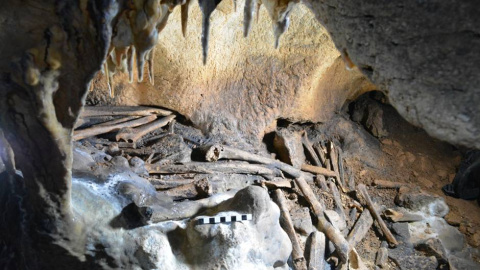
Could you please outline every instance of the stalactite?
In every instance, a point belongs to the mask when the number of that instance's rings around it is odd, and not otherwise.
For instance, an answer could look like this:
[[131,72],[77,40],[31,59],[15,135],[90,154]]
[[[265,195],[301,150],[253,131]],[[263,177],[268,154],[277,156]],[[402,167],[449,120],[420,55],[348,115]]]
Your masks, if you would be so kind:
[[186,37],[187,28],[188,22],[188,18],[189,6],[191,2],[191,0],[186,0],[186,2],[182,5],[181,6],[181,24],[183,37]]
[[205,65],[207,60],[208,50],[209,33],[210,23],[210,17],[212,13],[221,1],[222,0],[199,0],[199,4],[202,12],[202,34],[201,41],[202,39],[203,59],[203,64]]
[[256,10],[257,6],[257,1],[261,1],[259,0],[247,0],[245,1],[244,12],[244,37],[247,37],[251,29],[251,22],[253,18],[255,10]]
[[[110,92],[113,94],[113,81],[112,77],[116,70],[123,72],[127,71],[129,75],[129,82],[132,83],[134,78],[133,73],[134,60],[136,59],[138,82],[143,82],[145,62],[148,66],[149,80],[153,86],[154,81],[153,66],[154,47],[158,42],[159,33],[164,29],[172,12],[176,6],[181,6],[181,21],[182,35],[186,38],[187,31],[189,6],[193,2],[189,0],[136,0],[129,3],[126,10],[121,12],[118,20],[114,26],[111,44],[114,56],[110,56],[112,63],[108,62],[109,70],[105,70]],[[244,36],[247,37],[250,31],[253,18],[258,22],[261,4],[265,5],[268,13],[272,20],[274,36],[274,47],[278,49],[281,35],[288,29],[290,13],[299,0],[246,0],[244,8]],[[202,15],[202,34],[201,38],[202,48],[203,64],[206,64],[208,53],[210,22],[210,16],[222,0],[198,0]],[[31,83],[35,83],[35,76],[36,72],[33,68],[27,75]],[[237,2],[233,0],[234,10],[236,10]],[[117,68],[111,68],[111,63]]]

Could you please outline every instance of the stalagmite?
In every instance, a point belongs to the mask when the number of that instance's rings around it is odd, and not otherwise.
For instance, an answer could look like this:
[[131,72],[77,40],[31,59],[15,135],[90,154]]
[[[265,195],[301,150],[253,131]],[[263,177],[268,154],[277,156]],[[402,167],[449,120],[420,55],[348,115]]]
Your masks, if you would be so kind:
[[208,50],[209,35],[210,21],[210,17],[212,13],[220,2],[222,1],[220,0],[199,0],[199,4],[202,12],[202,38],[201,36],[203,55],[203,64],[205,65],[207,60]]

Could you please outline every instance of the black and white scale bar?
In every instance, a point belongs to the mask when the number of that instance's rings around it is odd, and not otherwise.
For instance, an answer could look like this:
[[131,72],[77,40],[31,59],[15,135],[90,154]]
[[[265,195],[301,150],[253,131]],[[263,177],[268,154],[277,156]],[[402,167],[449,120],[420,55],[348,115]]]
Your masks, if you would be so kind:
[[240,214],[236,215],[221,216],[211,217],[199,217],[197,220],[197,225],[210,224],[226,223],[240,221],[247,221],[252,220],[252,214]]

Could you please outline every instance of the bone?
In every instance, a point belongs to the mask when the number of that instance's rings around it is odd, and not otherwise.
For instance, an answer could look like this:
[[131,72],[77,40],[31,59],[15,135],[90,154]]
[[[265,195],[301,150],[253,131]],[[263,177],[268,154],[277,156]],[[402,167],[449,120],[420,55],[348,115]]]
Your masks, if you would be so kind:
[[411,185],[406,183],[402,183],[389,181],[383,180],[374,180],[374,185],[378,188],[382,188],[389,189],[387,188],[394,189],[398,189],[402,187],[411,187]]
[[321,167],[323,165],[314,150],[310,141],[309,141],[307,132],[305,131],[302,137],[302,143],[310,158],[310,162],[311,161],[313,165]]
[[407,212],[408,211],[399,211],[392,209],[387,209],[383,211],[383,213],[384,217],[394,222],[411,222],[420,221],[424,219],[425,218],[421,215]]
[[303,177],[309,181],[313,181],[313,177],[311,174],[305,173],[297,169],[292,166],[274,159],[269,158],[254,154],[238,149],[231,147],[219,145],[203,145],[199,150],[205,153],[205,160],[210,162],[215,161],[222,159],[241,160],[250,162],[263,164],[272,166],[294,177]]
[[142,116],[129,116],[125,117],[117,119],[102,123],[96,125],[97,127],[108,126],[117,124],[122,123],[133,120],[140,118]]
[[157,192],[164,196],[170,196],[173,200],[188,199],[195,199],[208,197],[212,191],[212,187],[207,179],[202,179],[200,180],[196,180],[193,182],[176,187],[163,191]]
[[325,267],[325,246],[326,242],[325,235],[321,232],[315,231],[310,234],[311,241],[310,246],[310,250],[308,266],[308,270],[323,270]]
[[[187,32],[188,19],[189,13],[188,15],[189,10],[190,0],[188,0],[184,3],[186,4],[181,5],[181,18],[182,34],[185,39]],[[235,2],[235,0],[234,0],[234,4]],[[236,8],[236,5],[235,6]]]
[[370,229],[373,224],[373,219],[369,211],[363,211],[350,232],[347,237],[347,241],[349,242],[351,246],[356,246],[365,237],[367,233]]
[[385,237],[391,246],[394,247],[398,245],[397,241],[388,228],[383,220],[380,216],[378,212],[375,208],[373,203],[364,184],[360,184],[356,187],[361,194],[365,200],[366,206],[372,215],[377,221]]
[[337,173],[333,171],[321,167],[305,164],[303,164],[301,168],[304,171],[316,174],[320,174],[324,176],[333,177],[338,177]]
[[203,59],[203,64],[206,65],[207,58],[208,54],[209,32],[210,24],[210,17],[212,13],[220,2],[222,1],[220,0],[199,0],[200,10],[201,8],[202,14],[202,34],[201,41],[202,39]]
[[274,199],[275,203],[279,206],[281,214],[281,223],[282,227],[287,234],[290,239],[292,243],[292,258],[294,263],[295,269],[306,269],[305,259],[303,253],[300,243],[295,232],[292,220],[289,211],[285,197],[283,193],[280,189],[276,189],[274,193]]
[[186,179],[182,178],[176,179],[170,179],[166,180],[160,179],[148,178],[149,182],[154,186],[156,190],[164,190],[174,188],[188,184],[192,183],[196,180],[192,179]]
[[111,132],[119,130],[123,128],[129,128],[138,126],[146,124],[151,122],[156,119],[156,115],[149,115],[138,119],[126,122],[110,125],[104,125],[99,127],[95,126],[88,128],[74,131],[73,141],[75,141],[94,136]]
[[161,128],[165,126],[171,121],[175,118],[175,115],[170,115],[163,118],[157,120],[146,125],[141,126],[132,130],[128,129],[125,129],[118,132],[116,136],[116,140],[118,141],[122,140],[128,142],[136,144],[139,139],[140,139],[147,134],[151,132]]
[[326,156],[325,158],[326,152],[322,147],[320,143],[316,143],[318,144],[314,144],[313,147],[322,164],[322,167],[326,167]]
[[317,186],[318,186],[323,190],[328,192],[329,190],[328,185],[327,187],[325,176],[324,176],[320,174],[319,174],[317,175],[316,176],[316,180]]
[[338,159],[339,178],[340,182],[341,182],[343,187],[347,187],[347,183],[345,179],[345,171],[343,161],[343,152],[340,147],[337,147]]
[[335,204],[335,209],[334,209],[339,215],[341,219],[346,222],[349,222],[345,213],[341,199],[340,194],[336,186],[333,182],[330,182],[329,185],[332,192],[333,197]]
[[346,263],[348,260],[348,255],[350,248],[349,244],[340,231],[336,228],[325,218],[324,213],[324,209],[321,204],[317,199],[311,188],[303,178],[300,177],[295,179],[297,185],[310,205],[314,213],[318,220],[317,225],[319,230],[325,234],[326,236],[334,245],[341,261]]
[[150,107],[138,106],[85,106],[80,116],[80,117],[84,118],[88,117],[105,116],[145,116],[154,115],[167,116],[172,114],[173,112],[162,109]]
[[261,181],[261,185],[267,187],[268,189],[287,188],[291,189],[292,188],[292,184],[290,180],[286,180],[284,179],[280,180],[276,180],[276,182],[275,179],[271,181]]
[[278,171],[273,170],[264,166],[252,164],[250,164],[243,162],[220,162],[216,163],[194,162],[187,162],[182,164],[168,165],[157,165],[155,164],[147,165],[147,169],[150,174],[174,174],[197,173],[209,174],[214,173],[237,174],[243,174],[260,175],[268,179],[272,179],[276,176],[280,176]]
[[336,148],[333,142],[330,142],[329,149],[330,150],[329,153],[330,159],[332,162],[331,164],[335,173],[336,182],[337,184],[344,193],[348,192],[344,183],[345,182],[342,182],[340,175],[340,167],[337,154]]

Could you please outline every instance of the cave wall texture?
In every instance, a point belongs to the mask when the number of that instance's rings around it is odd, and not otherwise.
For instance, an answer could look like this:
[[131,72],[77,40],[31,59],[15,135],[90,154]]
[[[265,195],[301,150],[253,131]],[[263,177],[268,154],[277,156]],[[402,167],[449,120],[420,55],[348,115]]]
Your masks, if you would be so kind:
[[480,148],[480,52],[478,48],[480,44],[480,5],[475,1],[434,0],[426,1],[395,1],[369,0],[359,3],[355,1],[305,0],[318,19],[328,30],[337,47],[341,52],[345,49],[352,60],[371,80],[388,94],[389,100],[402,116],[410,122],[426,130],[430,135],[454,144],[475,148]]
[[297,122],[307,121],[316,122],[325,122],[344,105],[346,100],[352,100],[363,93],[377,88],[357,69],[347,70],[328,33],[315,18],[313,13],[304,5],[296,5],[290,16],[291,23],[289,28],[280,39],[279,49],[274,49],[274,36],[272,22],[264,5],[260,9],[258,20],[254,20],[249,37],[243,38],[243,11],[244,1],[237,1],[238,8],[235,12],[232,1],[222,1],[210,18],[211,29],[207,65],[203,65],[200,39],[202,27],[200,8],[195,4],[190,7],[188,30],[186,38],[182,37],[180,15],[180,9],[176,8],[171,15],[167,25],[159,35],[159,41],[156,47],[154,65],[155,82],[153,86],[146,79],[141,83],[128,84],[128,75],[117,72],[114,76],[115,99],[110,98],[106,76],[99,74],[92,97],[103,103],[110,103],[124,105],[153,105],[166,107],[174,110],[187,117],[207,134],[224,137],[229,140],[236,138],[246,139],[253,144],[260,142],[264,134],[270,132],[275,126],[276,119],[282,118]]
[[[432,135],[448,142],[480,149],[479,43],[480,8],[476,0],[456,1],[386,1],[380,0],[352,1],[318,1],[304,0],[306,4],[327,31],[312,19],[312,15],[301,4],[293,10],[291,27],[282,38],[279,50],[273,50],[273,35],[262,7],[260,23],[254,23],[250,37],[243,39],[239,30],[243,16],[240,8],[234,13],[228,1],[219,5],[212,18],[210,53],[207,66],[202,68],[198,9],[192,8],[187,41],[177,44],[172,41],[181,40],[179,25],[174,23],[168,25],[157,48],[155,88],[143,85],[136,91],[119,89],[120,102],[127,103],[157,104],[179,110],[207,132],[239,131],[247,137],[261,137],[276,118],[288,118],[297,121],[325,121],[348,100],[361,92],[375,89],[358,71],[346,71],[328,36],[328,32],[338,50],[348,56],[373,83],[387,93],[392,104],[407,120],[423,128]],[[68,262],[67,243],[75,238],[75,226],[70,226],[71,148],[72,128],[85,99],[89,81],[100,68],[107,54],[113,26],[121,11],[127,7],[127,1],[102,0],[98,1],[16,1],[0,0],[0,126],[15,155],[16,166],[23,172],[23,177],[9,173],[8,181],[2,176],[2,191],[1,204],[13,212],[1,225],[3,229],[12,226],[23,229],[17,231],[1,230],[1,240],[21,254],[37,254],[38,260],[23,262],[31,268],[60,267]],[[63,256],[51,256],[52,252],[61,252]],[[59,241],[65,245],[48,245]],[[41,252],[50,250],[49,257]],[[179,16],[176,10],[171,16]]]

